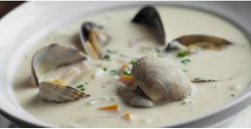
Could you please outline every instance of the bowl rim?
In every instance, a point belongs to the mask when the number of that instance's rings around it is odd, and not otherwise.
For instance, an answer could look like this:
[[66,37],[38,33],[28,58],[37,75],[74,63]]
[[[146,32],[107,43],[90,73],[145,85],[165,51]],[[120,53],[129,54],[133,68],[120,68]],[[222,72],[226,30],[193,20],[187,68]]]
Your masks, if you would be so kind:
[[[184,120],[176,122],[169,124],[158,126],[159,127],[184,127],[189,124],[196,122],[205,120],[211,117],[215,116],[221,112],[228,110],[233,109],[250,98],[251,98],[251,92],[248,92],[243,95],[239,95],[237,98],[230,102],[220,107],[210,111],[202,115],[196,116],[189,119]],[[16,122],[17,122],[18,125],[25,125],[29,127],[56,127],[52,125],[48,125],[41,123],[35,123],[21,118],[23,117],[20,117],[11,112],[5,111],[1,104],[0,105],[0,113],[7,118]],[[25,2],[18,6],[2,17],[0,21],[4,20],[2,19],[7,19],[9,15],[11,15],[16,12],[20,10],[22,8],[24,8],[30,4],[33,4],[37,2]],[[234,25],[240,26],[238,22],[235,20],[228,17],[223,16],[223,18],[232,23],[234,23]],[[194,8],[197,9],[202,10],[206,12],[213,13],[213,14],[218,16],[218,15],[222,17],[222,15],[216,13],[211,10],[207,10],[200,8]],[[166,2],[172,6],[176,6],[176,4],[173,4],[166,1]],[[251,103],[251,99],[248,105],[247,103],[246,106],[242,106],[242,110],[244,108]],[[183,6],[183,5],[177,5],[179,6]],[[184,6],[185,7],[189,7],[185,5]],[[248,32],[245,28],[244,30]],[[42,121],[43,120],[38,119],[38,120]],[[250,86],[251,86],[251,84],[247,85]],[[85,2],[87,1],[83,1],[81,2]],[[240,28],[243,29],[243,27]],[[126,5],[129,6],[131,5]]]

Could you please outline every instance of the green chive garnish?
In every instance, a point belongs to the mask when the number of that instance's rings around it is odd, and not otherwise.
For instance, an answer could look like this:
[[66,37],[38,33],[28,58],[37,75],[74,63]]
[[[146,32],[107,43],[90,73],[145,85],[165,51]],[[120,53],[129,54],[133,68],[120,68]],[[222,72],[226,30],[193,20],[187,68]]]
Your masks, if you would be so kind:
[[108,53],[115,54],[117,53],[117,51],[107,50]]
[[102,69],[105,71],[107,71],[107,68],[105,67]]
[[137,62],[138,58],[136,58],[132,60],[131,59],[130,64],[134,65],[136,62]]
[[85,91],[85,89],[83,88],[79,89],[82,91]]
[[233,94],[231,94],[231,97],[235,97],[235,95]]
[[197,81],[201,80],[201,78],[195,78],[192,80]]
[[187,53],[185,52],[187,51],[181,50],[178,52],[178,57],[185,57]]
[[85,85],[81,85],[77,86],[77,88],[83,88],[84,86]]
[[103,59],[109,61],[110,60],[110,56],[106,54],[103,58],[105,58]]
[[180,61],[182,62],[180,63],[186,64],[190,62],[192,62],[188,59],[184,59]]
[[111,70],[110,73],[111,75],[115,75],[119,72],[116,70]]
[[129,70],[124,70],[122,73],[122,75],[126,75],[131,76],[131,71]]

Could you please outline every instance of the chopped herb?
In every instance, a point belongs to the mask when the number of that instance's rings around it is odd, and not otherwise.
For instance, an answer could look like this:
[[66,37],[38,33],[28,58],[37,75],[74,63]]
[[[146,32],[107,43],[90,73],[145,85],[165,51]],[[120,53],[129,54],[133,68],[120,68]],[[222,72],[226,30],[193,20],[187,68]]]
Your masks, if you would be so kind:
[[119,72],[116,70],[111,70],[110,73],[111,75],[115,75]]
[[110,60],[110,56],[106,54],[103,58],[105,58],[103,59],[109,61]]
[[183,72],[187,72],[189,70],[183,70]]
[[86,82],[84,83],[87,85],[90,83]]
[[159,48],[155,48],[156,52],[159,53],[161,52]]
[[105,67],[102,69],[105,71],[107,71],[107,68]]
[[186,64],[190,62],[192,62],[188,59],[184,59],[180,61],[182,62],[180,63]]
[[126,71],[125,69],[122,73],[122,75],[126,75],[131,76],[131,71],[126,69]]
[[201,78],[195,78],[192,80],[197,81],[201,80]]
[[75,88],[83,88],[84,86],[85,85],[80,85]]
[[185,57],[187,55],[186,51],[182,50],[181,49],[178,53],[178,57]]
[[231,94],[231,97],[235,97],[235,95],[233,94]]
[[120,57],[128,58],[126,55],[122,54],[121,53]]
[[117,51],[109,50],[107,50],[108,53],[115,54],[117,53]]
[[131,59],[130,64],[134,65],[136,62],[137,62],[138,58],[136,58],[132,60]]
[[84,85],[83,84],[76,87],[76,88],[80,90],[81,91],[85,91]]
[[85,91],[85,89],[83,88],[79,89],[82,91]]

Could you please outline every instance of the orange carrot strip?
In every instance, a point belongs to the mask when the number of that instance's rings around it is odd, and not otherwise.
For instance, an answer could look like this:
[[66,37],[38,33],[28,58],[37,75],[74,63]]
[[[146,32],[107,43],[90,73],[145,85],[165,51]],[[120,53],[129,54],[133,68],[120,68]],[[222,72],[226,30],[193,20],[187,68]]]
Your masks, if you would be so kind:
[[120,76],[122,77],[118,80],[123,83],[127,86],[134,86],[135,82],[134,78],[132,76],[124,75],[122,76]]
[[118,105],[116,104],[112,105],[110,105],[105,107],[97,108],[100,110],[118,110]]

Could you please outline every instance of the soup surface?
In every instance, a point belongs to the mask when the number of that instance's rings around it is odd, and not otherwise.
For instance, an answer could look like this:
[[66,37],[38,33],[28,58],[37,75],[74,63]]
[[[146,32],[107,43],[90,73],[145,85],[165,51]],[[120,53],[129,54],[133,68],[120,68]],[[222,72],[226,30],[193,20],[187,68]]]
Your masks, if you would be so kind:
[[[251,73],[250,75],[251,63],[250,56],[251,54],[249,42],[240,30],[230,23],[214,15],[200,11],[186,8],[175,7],[155,6],[161,17],[166,33],[168,43],[178,37],[190,34],[201,34],[217,36],[231,41],[234,44],[228,46],[224,49],[218,51],[212,50],[201,50],[197,53],[181,57],[177,56],[178,51],[166,52],[164,50],[166,46],[159,45],[155,37],[149,29],[144,26],[137,24],[131,23],[132,18],[136,15],[140,7],[107,12],[93,15],[80,20],[60,29],[53,31],[45,37],[24,56],[16,73],[14,83],[14,90],[17,98],[22,108],[37,118],[53,125],[64,127],[147,127],[160,126],[184,120],[207,113],[230,102],[243,91],[251,80]],[[102,48],[103,54],[109,56],[109,60],[93,61],[92,67],[88,72],[81,70],[81,62],[68,66],[57,69],[43,76],[44,79],[60,79],[73,86],[83,85],[84,91],[92,96],[75,101],[64,103],[55,103],[42,100],[39,96],[39,88],[32,86],[30,79],[32,75],[31,68],[31,60],[35,51],[52,43],[57,43],[61,45],[82,50],[80,44],[79,31],[81,24],[86,21],[91,21],[104,26],[104,30],[111,36],[111,40],[108,45]],[[171,61],[179,67],[187,76],[190,80],[211,79],[219,81],[204,83],[193,83],[193,90],[192,95],[183,100],[163,103],[151,108],[138,108],[132,107],[126,104],[117,93],[117,89],[120,76],[115,74],[124,64],[128,64],[136,59],[147,55],[158,55]],[[115,104],[119,106],[117,111],[97,110],[100,108]],[[126,112],[131,114],[129,119],[125,117]],[[184,63],[185,59],[190,61]]]

